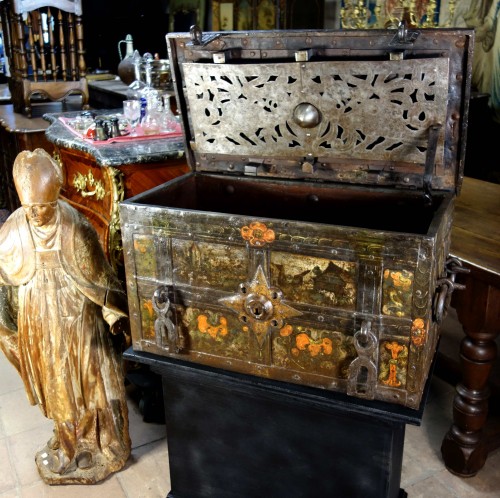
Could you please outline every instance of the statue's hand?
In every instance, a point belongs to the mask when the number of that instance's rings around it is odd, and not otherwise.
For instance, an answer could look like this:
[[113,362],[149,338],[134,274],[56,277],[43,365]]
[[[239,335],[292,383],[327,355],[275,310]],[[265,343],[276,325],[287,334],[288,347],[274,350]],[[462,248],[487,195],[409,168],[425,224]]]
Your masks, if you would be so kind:
[[111,324],[110,330],[113,335],[116,335],[123,334],[129,337],[130,333],[130,325],[129,321],[127,317],[122,317],[114,322],[112,326]]
[[12,307],[9,298],[8,292],[8,288],[4,286],[0,286],[0,336],[9,336],[13,334],[17,333],[17,325],[14,320],[12,314]]

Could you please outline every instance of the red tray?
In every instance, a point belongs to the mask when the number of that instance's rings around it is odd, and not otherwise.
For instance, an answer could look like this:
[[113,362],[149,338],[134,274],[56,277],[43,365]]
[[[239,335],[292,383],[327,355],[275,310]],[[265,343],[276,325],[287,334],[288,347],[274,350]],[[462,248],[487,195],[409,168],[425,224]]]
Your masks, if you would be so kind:
[[179,122],[176,124],[176,130],[172,132],[152,134],[146,134],[140,125],[136,127],[136,130],[134,134],[129,134],[110,138],[106,140],[95,140],[84,135],[70,125],[72,118],[60,117],[58,119],[64,124],[66,128],[70,130],[73,134],[86,142],[91,143],[94,145],[101,145],[113,143],[127,143],[142,140],[148,140],[162,138],[173,138],[182,136],[182,128]]

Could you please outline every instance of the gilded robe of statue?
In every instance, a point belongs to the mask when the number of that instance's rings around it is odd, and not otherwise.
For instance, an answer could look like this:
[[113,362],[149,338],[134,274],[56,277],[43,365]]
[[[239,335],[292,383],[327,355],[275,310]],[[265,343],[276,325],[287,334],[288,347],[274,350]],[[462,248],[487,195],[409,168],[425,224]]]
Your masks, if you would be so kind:
[[39,406],[45,416],[54,421],[54,436],[35,457],[42,478],[50,484],[93,483],[122,468],[130,453],[130,440],[128,430],[128,417],[121,360],[111,341],[110,334],[125,316],[126,300],[120,284],[106,260],[95,231],[84,217],[64,201],[54,202],[55,215],[52,223],[34,227],[28,220],[23,206],[15,211],[0,229],[0,284],[18,287],[18,306],[17,333],[3,330],[1,344],[3,351],[20,372],[30,402]]

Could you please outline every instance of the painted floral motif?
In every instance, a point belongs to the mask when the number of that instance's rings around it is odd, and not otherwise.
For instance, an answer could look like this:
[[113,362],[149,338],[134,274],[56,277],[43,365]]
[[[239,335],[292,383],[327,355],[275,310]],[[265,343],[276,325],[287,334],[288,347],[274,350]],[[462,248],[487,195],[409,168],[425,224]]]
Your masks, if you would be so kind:
[[147,240],[142,240],[135,238],[133,242],[135,251],[141,253],[141,254],[145,254],[148,249]]
[[152,300],[148,300],[143,303],[143,308],[147,311],[149,316],[152,317],[153,315],[153,305]]
[[333,350],[333,345],[331,339],[327,338],[323,338],[318,340],[314,340],[305,333],[301,333],[296,336],[296,347],[292,348],[291,352],[294,356],[298,356],[300,351],[307,351],[311,357],[315,357],[321,354],[327,355],[331,355]]
[[284,324],[279,330],[279,334],[275,335],[273,343],[273,364],[280,367],[324,375],[334,378],[346,378],[349,363],[355,358],[356,354],[352,341],[352,337],[345,337],[342,332],[338,331],[322,329],[316,329],[299,325]]
[[[295,346],[291,348],[291,352],[294,356],[298,356],[301,351],[307,351],[311,357],[317,356],[321,353],[327,355],[331,355],[333,351],[333,344],[331,339],[326,337],[315,340],[306,333],[300,333],[295,336]],[[287,324],[280,329],[280,336],[287,337],[293,333],[293,329],[291,325]]]
[[236,315],[223,313],[220,311],[187,307],[178,326],[186,335],[190,351],[199,353],[203,353],[219,357],[232,358],[248,361],[251,355],[249,340],[249,328],[242,324]]
[[417,318],[413,320],[411,331],[411,339],[413,344],[418,347],[424,346],[427,340],[427,333],[424,320],[421,318]]
[[383,349],[390,353],[389,359],[385,361],[381,369],[382,371],[380,378],[383,384],[392,387],[400,387],[404,385],[406,381],[406,375],[404,371],[404,366],[407,355],[407,347],[395,341],[383,343]]
[[226,336],[228,333],[227,319],[222,315],[219,319],[219,325],[210,325],[207,315],[199,315],[197,318],[198,327],[198,331],[204,334],[208,334],[212,339],[217,339],[217,338]]
[[383,313],[387,315],[400,317],[407,316],[411,313],[412,289],[413,281],[414,277],[413,273],[405,270],[393,271],[395,270],[385,269],[383,277],[383,304],[382,309]]
[[142,304],[141,319],[142,330],[142,334],[143,338],[152,340],[155,336],[154,327],[155,317],[155,313],[153,309],[153,305],[151,299],[141,299]]
[[293,331],[293,327],[291,325],[287,324],[280,329],[280,335],[283,337],[287,337],[291,335]]
[[249,226],[245,226],[241,228],[241,234],[243,238],[249,242],[251,246],[259,247],[263,247],[267,243],[272,243],[275,239],[275,235],[274,230],[268,229],[266,225],[260,222],[252,222]]
[[154,248],[154,238],[151,236],[142,236],[138,235],[133,238],[134,254],[134,261],[136,269],[136,275],[147,278],[156,276],[157,267],[156,266],[156,256]]

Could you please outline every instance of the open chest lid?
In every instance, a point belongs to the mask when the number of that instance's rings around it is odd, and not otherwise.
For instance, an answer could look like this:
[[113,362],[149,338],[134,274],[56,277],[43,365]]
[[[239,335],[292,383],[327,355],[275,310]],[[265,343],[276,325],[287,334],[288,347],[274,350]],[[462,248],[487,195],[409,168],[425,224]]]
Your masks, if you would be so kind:
[[410,30],[403,25],[397,30],[354,30],[217,32],[203,33],[194,26],[189,33],[171,33],[166,36],[178,108],[182,116],[186,151],[190,167],[196,171],[313,181],[324,181],[374,186],[422,189],[427,196],[434,190],[459,190],[463,175],[474,31],[465,29],[432,29]]

